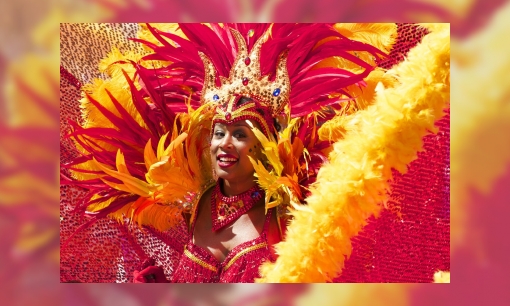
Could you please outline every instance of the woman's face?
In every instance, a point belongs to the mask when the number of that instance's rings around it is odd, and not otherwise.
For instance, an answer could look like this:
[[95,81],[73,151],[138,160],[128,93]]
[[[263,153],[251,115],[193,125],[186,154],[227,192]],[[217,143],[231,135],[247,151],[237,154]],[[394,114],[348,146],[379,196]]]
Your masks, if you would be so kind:
[[[211,142],[211,156],[213,168],[218,177],[228,181],[237,182],[243,182],[246,180],[254,181],[254,169],[248,157],[249,156],[255,159],[259,159],[261,147],[260,143],[251,129],[249,124],[245,120],[241,120],[230,125],[226,125],[218,122],[214,127]],[[257,123],[252,123],[255,127],[259,128]]]

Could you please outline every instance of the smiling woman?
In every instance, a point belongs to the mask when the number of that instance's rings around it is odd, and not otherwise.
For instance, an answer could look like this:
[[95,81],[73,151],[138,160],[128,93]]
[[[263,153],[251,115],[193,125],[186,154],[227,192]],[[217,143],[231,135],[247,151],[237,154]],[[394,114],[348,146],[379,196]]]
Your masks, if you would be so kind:
[[[262,110],[261,106],[249,97],[235,96],[227,107],[233,110],[234,115],[224,121],[218,110],[213,118],[210,148],[212,169],[217,181],[216,185],[205,192],[192,214],[190,225],[190,239],[172,280],[174,282],[251,282],[260,277],[259,266],[265,261],[274,261],[276,257],[273,250],[273,245],[281,241],[275,214],[272,209],[265,215],[264,192],[256,183],[255,170],[250,158],[258,161],[262,157],[261,144],[251,128],[261,129],[256,117],[245,115],[252,111]],[[244,116],[235,116],[235,109],[244,109]]]

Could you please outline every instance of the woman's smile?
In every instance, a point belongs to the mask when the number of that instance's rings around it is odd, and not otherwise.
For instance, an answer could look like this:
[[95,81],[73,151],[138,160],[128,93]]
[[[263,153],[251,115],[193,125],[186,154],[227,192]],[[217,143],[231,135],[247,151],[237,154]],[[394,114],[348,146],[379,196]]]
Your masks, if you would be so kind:
[[235,155],[227,154],[218,154],[217,157],[217,162],[219,167],[222,168],[228,168],[237,164],[237,163],[239,159],[234,156]]

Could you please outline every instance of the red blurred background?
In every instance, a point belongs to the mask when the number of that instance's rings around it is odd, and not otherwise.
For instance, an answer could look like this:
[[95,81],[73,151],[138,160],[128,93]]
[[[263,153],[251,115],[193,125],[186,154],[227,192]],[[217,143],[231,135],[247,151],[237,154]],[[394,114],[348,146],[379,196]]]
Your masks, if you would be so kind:
[[[510,305],[510,294],[504,288],[508,263],[509,245],[504,225],[508,214],[510,175],[510,139],[506,134],[510,129],[510,79],[507,72],[510,67],[510,43],[505,40],[509,27],[510,3],[506,1],[457,0],[444,4],[440,1],[290,1],[177,1],[107,0],[85,1],[21,1],[0,3],[0,120],[0,228],[3,234],[0,239],[0,280],[3,284],[0,299],[1,305],[103,305],[108,304],[141,305],[146,303],[161,305],[221,305],[230,304],[253,305],[306,305],[319,302],[323,305],[359,304],[422,305],[481,304]],[[452,59],[451,180],[451,259],[454,280],[451,285],[338,285],[258,285],[200,286],[145,286],[102,284],[59,284],[58,186],[59,72],[59,22],[124,22],[264,21],[299,22],[327,21],[414,22],[452,22]]]

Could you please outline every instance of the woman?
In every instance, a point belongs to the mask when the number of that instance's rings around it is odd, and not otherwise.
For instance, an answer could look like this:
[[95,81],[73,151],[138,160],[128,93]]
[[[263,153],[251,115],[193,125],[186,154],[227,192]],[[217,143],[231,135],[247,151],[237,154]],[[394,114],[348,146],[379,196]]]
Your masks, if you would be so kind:
[[[259,125],[255,119],[233,119],[227,122],[222,122],[216,118],[213,123],[210,152],[213,169],[218,179],[217,184],[205,192],[194,212],[190,225],[190,240],[186,247],[179,265],[174,273],[173,282],[252,282],[259,277],[258,268],[263,261],[269,260],[274,261],[275,255],[272,246],[281,240],[278,229],[275,212],[272,208],[265,215],[264,192],[256,183],[253,166],[249,158],[262,159],[261,145],[252,130],[253,126],[260,129]],[[255,104],[251,98],[242,97],[235,101],[237,107]]]
[[[384,57],[382,50],[390,50],[395,29],[394,25],[382,26],[375,33],[367,27],[363,42],[347,38],[342,30],[326,24],[244,24],[204,25],[182,24],[179,28],[159,29],[146,25],[137,40],[153,51],[147,55],[139,56],[111,54],[102,64],[112,79],[84,87],[86,95],[82,102],[86,122],[74,125],[71,136],[81,155],[67,166],[74,172],[75,183],[91,190],[78,210],[85,210],[94,217],[81,229],[106,216],[132,225],[136,224],[160,232],[175,231],[185,218],[187,227],[185,247],[174,247],[180,257],[170,266],[155,265],[155,260],[147,260],[134,274],[134,282],[253,282],[262,275],[260,267],[278,258],[273,246],[285,239],[285,229],[292,218],[294,209],[301,212],[311,184],[333,148],[332,144],[342,139],[345,132],[342,115],[349,115],[371,103],[376,83],[392,84],[392,77],[379,71],[374,78],[368,78]],[[309,273],[314,266],[303,260],[299,275],[319,273],[322,280],[330,280],[335,274],[322,268]],[[343,246],[336,248],[333,244],[317,244],[317,253],[330,252],[337,254],[349,248]],[[353,223],[332,221],[330,237],[344,237],[339,227]],[[334,270],[340,265],[328,262],[328,269]]]
[[[256,183],[255,171],[250,159],[262,160],[261,144],[252,130],[253,127],[262,130],[255,119],[234,119],[227,123],[213,121],[210,151],[212,166],[217,178],[217,184],[209,188],[200,199],[193,213],[193,218],[188,218],[190,238],[177,269],[173,274],[172,282],[252,282],[260,276],[258,270],[261,263],[267,260],[273,261],[277,258],[272,246],[281,241],[275,211],[271,209],[265,214],[264,192]],[[146,282],[147,280],[166,281],[162,271],[153,267],[149,267],[135,274],[134,282]],[[240,97],[236,103],[237,107],[250,103],[256,105],[250,97]]]

